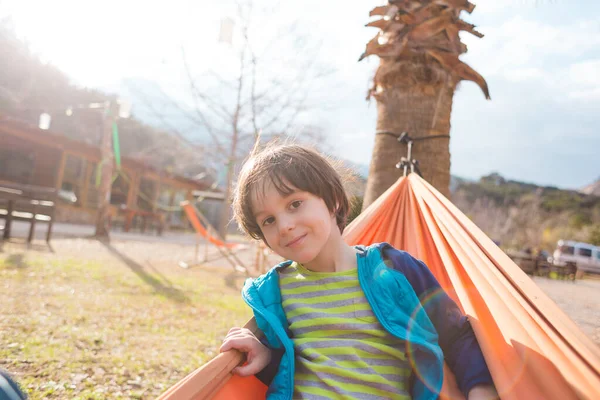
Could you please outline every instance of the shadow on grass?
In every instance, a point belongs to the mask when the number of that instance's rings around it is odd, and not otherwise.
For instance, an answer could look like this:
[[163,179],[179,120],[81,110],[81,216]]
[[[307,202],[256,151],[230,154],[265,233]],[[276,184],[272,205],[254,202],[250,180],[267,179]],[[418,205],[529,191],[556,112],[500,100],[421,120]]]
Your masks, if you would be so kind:
[[9,268],[16,269],[25,269],[29,267],[24,261],[24,256],[23,252],[18,254],[11,254],[6,258],[4,262]]
[[224,280],[225,285],[229,288],[241,291],[241,290],[243,286],[244,282],[247,278],[245,275],[241,275],[241,274],[235,271],[232,271],[223,278]]
[[146,260],[145,264],[152,270],[154,274],[161,278],[165,285],[172,289],[176,289],[174,287],[168,278],[161,273],[150,261]]
[[150,286],[158,293],[178,303],[191,304],[191,300],[181,291],[173,287],[170,282],[166,285],[158,279],[145,271],[144,267],[114,248],[111,244],[101,240],[99,241],[110,253],[118,258],[123,262],[141,279]]
[[[0,253],[4,252],[4,246],[7,245],[13,247],[20,247],[24,248],[28,250],[32,250],[36,251],[43,252],[55,253],[55,251],[50,243],[45,241],[41,244],[35,242],[27,243],[26,239],[16,238],[18,239],[13,238],[6,240],[0,238]],[[0,235],[2,235],[1,230]]]

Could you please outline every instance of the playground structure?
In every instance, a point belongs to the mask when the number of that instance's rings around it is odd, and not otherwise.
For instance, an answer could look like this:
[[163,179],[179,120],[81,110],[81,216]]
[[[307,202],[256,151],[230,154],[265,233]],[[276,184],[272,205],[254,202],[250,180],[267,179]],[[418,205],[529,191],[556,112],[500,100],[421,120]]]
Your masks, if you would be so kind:
[[[189,262],[180,261],[179,266],[183,268],[188,268],[202,264],[208,260],[208,249],[210,245],[216,248],[232,267],[235,271],[249,275],[249,269],[235,253],[248,247],[243,244],[226,242],[203,214],[203,213],[188,201],[184,201],[180,204],[185,213],[196,234],[195,256],[193,262]],[[262,270],[261,265],[264,265],[264,257],[260,257],[260,245],[257,254],[257,270]],[[204,241],[204,256],[202,260],[199,259],[200,241]]]

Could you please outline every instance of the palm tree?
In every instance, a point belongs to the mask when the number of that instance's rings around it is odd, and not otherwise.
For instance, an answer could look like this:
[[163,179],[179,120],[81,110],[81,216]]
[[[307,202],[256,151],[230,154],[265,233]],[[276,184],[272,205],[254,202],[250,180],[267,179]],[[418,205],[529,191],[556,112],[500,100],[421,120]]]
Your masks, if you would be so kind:
[[486,98],[490,99],[487,83],[482,76],[459,59],[459,55],[468,50],[460,40],[459,31],[465,31],[481,38],[482,34],[476,31],[474,26],[460,19],[461,11],[472,12],[475,6],[467,0],[389,0],[389,4],[374,8],[369,15],[382,17],[367,24],[380,30],[368,44],[359,61],[371,55],[378,55],[381,60],[367,98],[375,97],[377,104],[377,131],[363,207],[367,207],[399,178],[402,171],[396,167],[396,163],[407,154],[407,145],[398,141],[398,137],[404,132],[416,140],[412,150],[412,157],[420,162],[420,169],[423,177],[444,194],[449,196],[450,168],[449,135],[453,94],[459,81],[468,80],[476,82],[482,90]]

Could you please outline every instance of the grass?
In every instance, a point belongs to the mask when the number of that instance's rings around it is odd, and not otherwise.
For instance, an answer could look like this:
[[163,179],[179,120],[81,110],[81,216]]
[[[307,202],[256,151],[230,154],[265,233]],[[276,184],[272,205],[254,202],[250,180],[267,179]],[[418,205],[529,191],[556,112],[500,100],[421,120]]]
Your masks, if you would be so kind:
[[148,399],[155,398],[190,372],[217,354],[221,340],[231,326],[243,324],[250,316],[250,312],[239,296],[240,282],[228,275],[228,271],[211,270],[181,271],[177,267],[157,269],[144,267],[129,260],[136,268],[128,268],[120,262],[84,261],[58,256],[47,257],[38,253],[14,252],[10,254],[0,253],[0,366],[12,373],[32,399]]

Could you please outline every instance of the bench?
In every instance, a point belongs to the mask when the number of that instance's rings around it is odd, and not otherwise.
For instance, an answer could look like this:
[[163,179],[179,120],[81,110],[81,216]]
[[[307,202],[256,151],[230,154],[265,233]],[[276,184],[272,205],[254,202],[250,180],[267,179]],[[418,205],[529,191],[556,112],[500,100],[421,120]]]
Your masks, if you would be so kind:
[[5,221],[3,236],[4,240],[9,240],[11,233],[11,227],[12,221],[23,221],[30,222],[30,227],[27,242],[30,243],[34,236],[36,223],[40,222],[47,223],[48,227],[46,235],[46,241],[50,242],[55,213],[55,193],[54,189],[40,188],[28,185],[12,185],[8,186],[3,184],[0,187],[0,218]]

